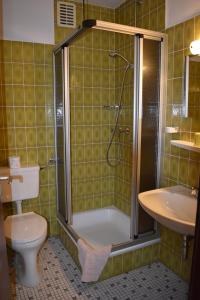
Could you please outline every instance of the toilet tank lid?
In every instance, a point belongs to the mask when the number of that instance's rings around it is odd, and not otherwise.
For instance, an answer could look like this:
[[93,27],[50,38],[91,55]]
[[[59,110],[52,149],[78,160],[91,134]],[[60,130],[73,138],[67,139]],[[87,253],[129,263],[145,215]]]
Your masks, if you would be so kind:
[[35,170],[39,170],[40,166],[39,168],[39,165],[31,165],[29,166],[21,166],[20,168],[16,168],[10,169],[8,166],[0,167],[0,175],[4,174],[8,174],[11,170],[14,171],[16,170],[17,171],[21,170],[26,171]]
[[23,166],[19,168],[14,168],[9,170],[12,172],[16,172],[15,171],[17,172],[21,170],[22,171],[28,171],[35,170],[39,170],[40,166],[39,168],[39,165],[32,165],[30,166]]

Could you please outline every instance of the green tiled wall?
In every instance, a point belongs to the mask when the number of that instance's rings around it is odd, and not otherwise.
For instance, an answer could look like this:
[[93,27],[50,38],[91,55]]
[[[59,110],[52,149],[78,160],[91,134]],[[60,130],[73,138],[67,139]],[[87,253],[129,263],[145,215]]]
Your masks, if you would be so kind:
[[[126,0],[122,5],[117,8],[116,7],[115,14],[115,21],[116,23],[123,24],[131,26],[136,26],[136,15],[138,8],[138,6],[135,1],[130,0]],[[122,36],[121,38],[123,39]]]
[[[2,90],[0,106],[1,122],[0,165],[7,165],[7,157],[10,155],[20,155],[22,165],[30,165],[35,164],[46,165],[49,159],[54,156],[53,91],[52,60],[52,45],[29,43],[10,41],[2,41],[3,53],[1,61],[3,72]],[[49,232],[52,234],[57,232],[56,212],[55,201],[55,172],[54,167],[48,167],[40,172],[40,194],[37,199],[29,200],[23,202],[23,211],[35,211],[44,216],[48,220],[49,226]],[[4,209],[5,215],[15,212],[15,204],[5,204]]]
[[[114,204],[126,212],[130,213],[130,191],[131,169],[131,134],[128,136],[122,134],[120,139],[116,136],[110,152],[110,157],[115,165],[118,158],[118,151],[121,151],[121,163],[117,168],[113,168],[107,165],[106,160],[106,152],[111,134],[112,127],[114,128],[116,112],[103,109],[103,105],[111,105],[118,104],[121,86],[121,82],[124,71],[124,63],[118,58],[113,58],[109,57],[109,51],[116,50],[116,41],[118,41],[118,50],[133,63],[133,48],[132,39],[128,37],[122,39],[123,42],[120,47],[119,42],[123,36],[117,34],[91,30],[88,34],[79,39],[70,49],[70,79],[71,116],[72,160],[72,197],[73,211],[78,211],[107,206]],[[119,126],[124,129],[128,126],[130,129],[132,122],[132,115],[133,71],[131,68],[127,74],[123,96],[123,101],[124,107],[120,115]],[[81,50],[85,59],[76,58],[81,57]]]
[[[120,116],[119,122],[119,126],[123,128],[130,127],[130,135],[121,135],[120,140],[122,154],[121,157],[121,163],[115,169],[115,205],[126,213],[130,215],[131,199],[131,170],[134,163],[132,160],[132,141],[131,137],[132,133],[132,110],[133,88],[133,70],[129,70],[128,77],[125,83],[123,102],[124,107]],[[141,4],[128,0],[115,10],[115,22],[117,23],[140,27],[153,30],[163,31],[165,27],[165,21],[163,16],[165,15],[165,1],[153,1],[146,0],[141,2]],[[123,55],[132,63],[134,62],[134,46],[132,37],[118,34],[115,39],[115,46],[116,50]],[[119,97],[119,93],[124,69],[123,70],[124,62],[118,59],[119,66],[116,66],[115,84],[116,88],[116,102]],[[118,147],[116,147],[117,152]]]
[[200,38],[200,16],[198,16],[166,30],[169,38],[168,71],[168,89],[167,98],[166,121],[166,126],[177,126],[180,128],[180,132],[175,135],[165,134],[164,154],[163,165],[163,185],[167,185],[182,184],[190,187],[194,186],[198,186],[198,180],[200,164],[200,157],[198,153],[194,153],[189,151],[180,149],[170,145],[170,141],[172,138],[177,139],[181,139],[194,141],[194,133],[200,130],[199,113],[199,101],[196,102],[195,113],[192,104],[192,94],[189,95],[189,118],[184,118],[178,115],[176,116],[179,112],[179,108],[181,108],[182,98],[183,61],[185,55],[189,54],[189,45],[192,40]]
[[176,273],[181,276],[184,280],[189,281],[190,279],[190,275],[192,259],[193,249],[193,239],[189,240],[188,249],[188,255],[187,259],[183,259],[183,236],[166,228],[162,226],[161,227],[161,236],[160,255],[159,259],[167,266],[171,269]]
[[[134,163],[132,160],[132,138],[133,116],[133,68],[130,68],[126,74],[124,85],[124,89],[122,99],[122,108],[119,119],[118,127],[122,130],[131,129],[129,134],[123,133],[117,134],[116,147],[116,154],[115,152],[116,159],[120,157],[120,162],[115,168],[115,205],[120,209],[126,213],[130,215],[131,207],[131,203],[132,165]],[[132,37],[128,36],[118,35],[116,37],[116,51],[123,55],[132,65],[134,62],[134,43]],[[125,70],[126,64],[122,59],[116,57],[116,73],[115,92],[116,96],[115,103],[119,103],[122,85],[122,82]],[[117,21],[122,22],[120,14]],[[125,5],[124,5],[127,9],[130,7]]]
[[[179,126],[180,132],[176,134],[165,134],[164,139],[164,143],[162,180],[161,182],[163,186],[167,186],[179,184],[187,186],[191,188],[192,186],[197,187],[200,173],[200,155],[197,153],[177,148],[169,144],[171,139],[181,139],[190,141],[194,141],[194,132],[200,131],[199,99],[196,97],[195,93],[189,95],[189,118],[184,118],[178,115],[182,106],[182,92],[183,64],[184,56],[190,54],[189,47],[192,40],[200,38],[200,15],[183,23],[177,25],[166,30],[168,37],[169,46],[168,49],[168,85],[167,96],[166,119],[166,126]],[[190,244],[190,254],[187,260],[183,260],[181,256],[182,236],[181,236],[170,231],[165,228],[161,228],[161,259],[167,265],[184,278],[189,280],[192,255],[192,241]],[[170,242],[171,241],[176,241],[176,245]],[[199,87],[199,81],[195,81],[195,87],[197,82]]]
[[[131,169],[132,165],[131,161],[132,157],[131,152],[131,132],[129,136],[121,134],[120,138],[116,136],[110,152],[110,157],[115,164],[121,151],[121,164],[116,168],[112,168],[107,165],[106,160],[106,151],[111,133],[115,123],[115,112],[104,110],[101,106],[111,104],[118,104],[121,86],[121,82],[124,71],[124,63],[118,58],[109,58],[109,50],[117,50],[133,63],[133,41],[131,37],[121,35],[102,31],[91,30],[78,40],[70,49],[70,71],[71,121],[72,127],[71,131],[72,143],[72,201],[73,211],[79,211],[106,206],[114,204],[127,213],[130,213]],[[124,107],[121,113],[118,125],[124,129],[131,126],[132,122],[132,116],[133,70],[129,70],[126,77],[123,101]],[[103,11],[104,20],[112,22],[114,19],[113,10],[105,10],[101,8],[87,6],[87,13],[92,16],[95,11],[95,17],[101,20]],[[122,6],[123,14],[119,8],[119,16],[115,11],[115,19],[118,15],[118,21],[123,23],[125,11],[130,11],[130,8],[135,8],[135,4],[130,3]],[[129,20],[131,21],[135,12],[129,15]]]
[[142,3],[140,5],[139,2],[136,6],[136,26],[142,28],[163,32],[165,29],[165,0],[145,0],[140,2]]
[[[115,22],[115,11],[112,9],[105,8],[103,7],[99,7],[94,5],[90,5],[86,4],[85,7],[85,19],[95,19],[113,22]],[[73,29],[69,28],[59,27],[57,25],[57,15],[55,12],[55,42],[56,44],[66,38],[68,35]],[[76,24],[77,26],[82,24],[82,19],[83,21],[82,14],[82,4],[77,2],[74,2],[75,3],[76,7]],[[54,0],[55,10],[56,13],[57,0]],[[73,2],[73,1],[68,0],[64,0],[64,2]]]
[[[72,170],[72,206],[73,212],[108,206],[113,204],[114,198],[114,170],[107,165],[106,160],[106,150],[108,141],[114,122],[114,113],[103,109],[103,105],[107,105],[112,104],[115,100],[115,60],[109,57],[109,51],[113,49],[114,45],[114,33],[107,33],[99,31],[91,30],[70,47],[70,88],[71,110],[71,136]],[[112,156],[114,160],[114,149],[112,149]]]

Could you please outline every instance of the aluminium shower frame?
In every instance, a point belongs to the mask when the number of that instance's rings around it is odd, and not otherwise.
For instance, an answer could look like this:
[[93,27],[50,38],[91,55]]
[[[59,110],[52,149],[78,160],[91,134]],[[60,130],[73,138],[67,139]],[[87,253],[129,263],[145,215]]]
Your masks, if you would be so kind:
[[[118,250],[125,247],[129,247],[136,243],[141,243],[140,238],[136,240],[134,239],[138,237],[138,200],[137,200],[140,184],[139,180],[140,176],[140,161],[142,116],[142,79],[143,57],[143,38],[159,41],[161,42],[160,64],[160,68],[159,119],[158,145],[157,166],[157,186],[159,188],[161,163],[162,142],[162,138],[164,119],[165,105],[164,100],[166,96],[167,70],[167,35],[163,33],[120,24],[97,20],[84,20],[82,26],[77,29],[63,41],[54,48],[53,54],[54,71],[55,69],[55,56],[58,51],[62,50],[63,65],[64,65],[63,79],[64,93],[63,91],[64,109],[64,121],[65,131],[64,135],[65,153],[65,160],[64,164],[65,168],[65,172],[66,186],[65,185],[67,217],[65,221],[62,216],[58,214],[58,221],[71,236],[75,243],[79,238],[77,234],[73,229],[70,224],[72,224],[71,201],[71,170],[70,147],[70,106],[69,83],[69,47],[74,40],[75,40],[86,31],[92,28],[93,29],[115,32],[134,36],[134,81],[133,110],[133,141],[137,141],[132,146],[134,160],[138,163],[133,164],[132,175],[133,180],[131,196],[131,220],[130,237],[132,241],[116,245],[114,245],[112,251]],[[155,228],[154,238],[158,238],[157,224],[155,223],[154,230]],[[58,179],[57,168],[57,159],[56,161],[56,180]],[[148,242],[149,238],[144,236],[143,240]],[[55,86],[54,89],[54,102],[56,107],[55,94]],[[55,133],[55,146],[57,138]],[[56,154],[56,159],[57,157],[57,152],[55,148]],[[55,126],[56,124],[56,117],[55,119]]]

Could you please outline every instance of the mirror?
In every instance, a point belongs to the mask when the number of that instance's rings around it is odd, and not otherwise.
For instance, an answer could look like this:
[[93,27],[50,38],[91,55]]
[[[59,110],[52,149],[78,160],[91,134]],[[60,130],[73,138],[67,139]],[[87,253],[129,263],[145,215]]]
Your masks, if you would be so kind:
[[200,56],[192,55],[190,56],[185,56],[184,67],[183,88],[183,100],[182,113],[183,117],[191,117],[196,119],[200,118],[200,65]]

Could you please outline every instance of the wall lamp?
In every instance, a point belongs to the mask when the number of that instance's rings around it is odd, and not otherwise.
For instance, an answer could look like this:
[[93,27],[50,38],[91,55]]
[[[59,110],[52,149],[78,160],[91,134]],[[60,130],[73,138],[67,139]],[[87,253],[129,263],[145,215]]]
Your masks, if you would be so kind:
[[200,38],[199,40],[195,40],[191,42],[190,46],[190,50],[193,55],[200,55]]

